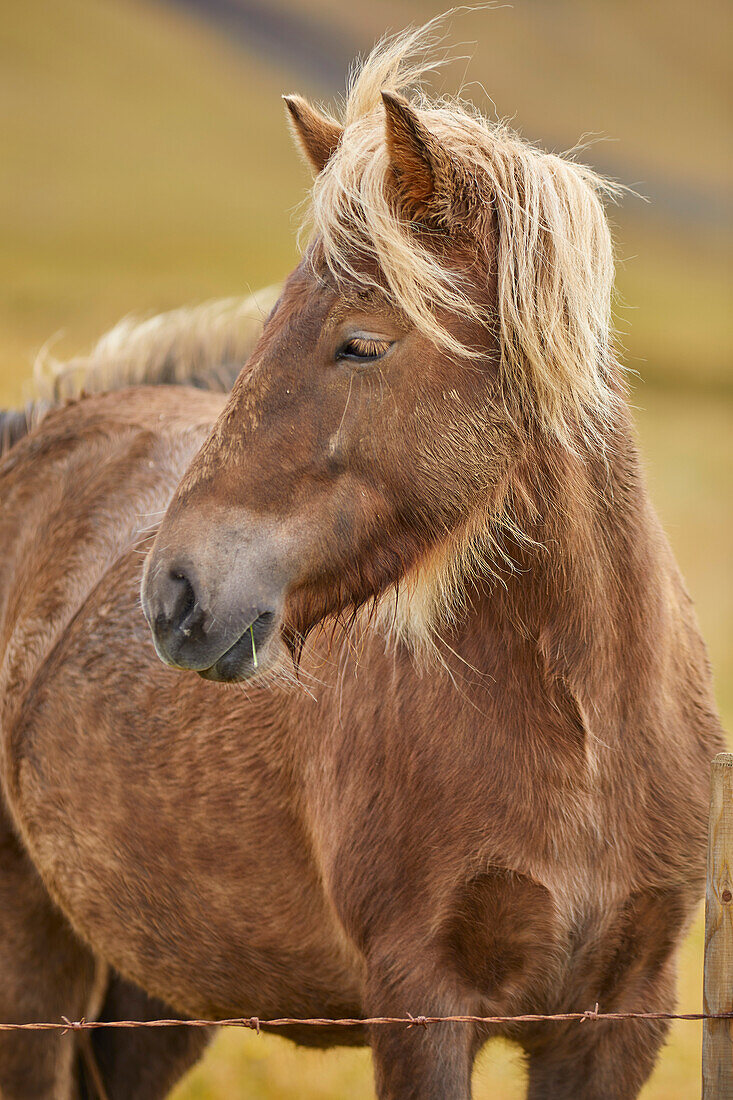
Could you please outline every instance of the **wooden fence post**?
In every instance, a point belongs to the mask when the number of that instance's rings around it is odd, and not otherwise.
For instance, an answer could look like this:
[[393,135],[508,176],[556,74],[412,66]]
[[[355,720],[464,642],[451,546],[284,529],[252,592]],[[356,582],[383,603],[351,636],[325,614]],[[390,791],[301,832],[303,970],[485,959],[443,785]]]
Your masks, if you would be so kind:
[[[703,994],[703,1012],[708,1013],[733,1012],[733,754],[724,753],[716,756],[712,763],[711,794],[708,841],[705,924],[705,948]],[[702,1100],[733,1100],[733,1020],[705,1020],[703,1025],[702,1072]]]

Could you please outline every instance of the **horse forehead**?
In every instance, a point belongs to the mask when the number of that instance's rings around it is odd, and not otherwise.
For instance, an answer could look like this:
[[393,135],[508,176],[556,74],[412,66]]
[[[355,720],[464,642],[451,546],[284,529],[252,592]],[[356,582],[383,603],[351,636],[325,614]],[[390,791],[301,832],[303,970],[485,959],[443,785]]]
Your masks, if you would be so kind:
[[336,289],[315,272],[309,270],[303,262],[293,273],[286,284],[278,306],[265,329],[266,347],[271,346],[296,332],[314,337],[318,335],[326,318],[337,300]]
[[364,256],[354,256],[354,271],[350,274],[337,277],[329,268],[316,241],[286,283],[278,307],[267,326],[266,335],[273,339],[283,334],[307,335],[314,339],[323,331],[335,328],[350,312],[380,313],[384,311],[402,316],[400,310],[396,310],[384,275],[376,261]]

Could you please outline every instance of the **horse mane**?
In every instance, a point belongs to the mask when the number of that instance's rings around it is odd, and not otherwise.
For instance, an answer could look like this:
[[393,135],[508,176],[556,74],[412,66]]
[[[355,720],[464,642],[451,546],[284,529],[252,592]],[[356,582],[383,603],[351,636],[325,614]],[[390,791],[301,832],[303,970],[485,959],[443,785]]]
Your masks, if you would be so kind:
[[260,336],[265,319],[279,295],[279,287],[271,286],[246,297],[211,301],[191,307],[180,308],[144,319],[125,317],[101,337],[89,354],[60,363],[44,351],[37,357],[34,368],[34,387],[38,398],[53,404],[87,393],[98,393],[134,385],[186,384],[212,391],[227,392]]
[[[612,243],[602,198],[618,198],[623,188],[568,157],[548,153],[525,141],[503,122],[491,122],[459,97],[432,101],[420,87],[426,76],[444,63],[435,29],[440,19],[382,40],[352,74],[343,113],[344,136],[327,164],[314,182],[308,218],[318,250],[335,278],[366,280],[359,257],[376,261],[395,303],[421,332],[455,356],[475,355],[448,332],[435,315],[440,308],[484,322],[498,329],[503,390],[510,408],[530,409],[536,423],[569,446],[580,434],[597,442],[620,399],[622,374],[612,349],[611,304],[614,270]],[[419,235],[395,206],[393,177],[387,148],[382,92],[405,94],[424,125],[438,139],[453,164],[474,189],[474,200],[462,214],[464,228],[498,280],[498,317],[470,298],[464,277]]]
[[32,385],[33,397],[24,410],[0,411],[0,456],[55,407],[86,394],[110,391],[136,385],[188,385],[211,391],[228,392],[260,336],[265,319],[279,295],[279,286],[270,286],[247,297],[211,301],[192,307],[180,308],[144,319],[125,317],[100,338],[88,354],[60,362],[43,350],[35,360]]

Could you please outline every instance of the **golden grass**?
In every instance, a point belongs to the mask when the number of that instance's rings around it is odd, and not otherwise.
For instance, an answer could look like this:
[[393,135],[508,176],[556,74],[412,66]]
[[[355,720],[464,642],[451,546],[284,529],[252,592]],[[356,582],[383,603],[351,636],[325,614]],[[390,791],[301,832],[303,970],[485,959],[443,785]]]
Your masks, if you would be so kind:
[[246,293],[250,280],[257,287],[274,281],[292,266],[296,255],[290,212],[301,197],[307,177],[291,147],[280,96],[283,84],[255,58],[241,58],[213,35],[203,38],[197,27],[162,5],[115,1],[99,4],[86,0],[34,0],[6,6],[0,28],[0,99],[15,109],[2,112],[0,191],[0,397],[15,400],[32,355],[42,343],[62,329],[69,337],[63,347],[77,349],[129,311],[155,312],[192,300]]
[[[302,82],[169,7],[142,0],[64,0],[32,0],[6,7],[0,27],[0,98],[13,106],[0,117],[0,333],[0,399],[16,401],[32,355],[44,341],[64,332],[59,351],[79,348],[128,311],[156,311],[190,301],[235,294],[280,278],[295,259],[292,210],[303,196],[307,175],[291,149],[279,94]],[[543,8],[475,13],[456,22],[456,40],[477,39],[469,79],[482,79],[501,113],[513,113],[527,134],[562,147],[591,129],[619,138],[610,148],[621,165],[628,160],[645,168],[679,186],[719,188],[725,169],[721,97],[709,93],[722,79],[717,35],[700,32],[685,42],[684,76],[672,82],[674,56],[649,50],[649,77],[634,65],[613,71],[626,37],[650,32],[647,18],[616,2],[582,14],[578,2],[566,2],[549,22]],[[685,229],[684,219],[666,222],[631,200],[617,213],[621,295],[628,304],[621,317],[630,359],[650,374],[730,379],[729,271],[716,233]],[[373,34],[438,6],[382,0],[370,6],[337,6],[356,39],[367,46]],[[308,4],[312,18],[329,11],[330,0]],[[490,111],[481,86],[467,89]],[[576,37],[584,26],[591,35],[584,51]],[[715,33],[717,16],[713,5],[706,25]],[[462,67],[452,66],[450,80],[460,81]]]
[[[608,160],[631,172],[641,185],[652,177],[687,186],[724,189],[730,181],[731,149],[724,136],[730,123],[725,90],[730,88],[730,59],[726,33],[731,29],[731,12],[726,0],[708,0],[694,8],[687,0],[649,0],[635,5],[623,0],[555,0],[544,4],[496,4],[495,9],[464,12],[455,18],[449,41],[465,44],[457,52],[473,60],[457,62],[446,74],[445,88],[452,91],[465,72],[470,96],[490,107],[493,102],[499,115],[513,117],[528,137],[566,149],[583,136],[603,139],[599,152]],[[366,45],[386,28],[398,29],[411,21],[419,23],[446,10],[447,0],[373,0],[367,5],[344,5],[341,0],[308,0],[310,13],[328,12],[337,26],[347,26],[358,43]],[[303,10],[302,0],[283,0],[290,8]]]
[[[19,400],[34,351],[58,330],[67,332],[57,351],[77,351],[129,310],[151,312],[210,297],[238,294],[281,278],[295,260],[291,213],[307,178],[289,144],[279,94],[305,85],[170,8],[142,0],[30,0],[5,6],[0,27],[0,99],[13,107],[0,118],[0,403]],[[470,15],[455,28],[458,40],[480,39],[468,79],[482,79],[501,113],[513,113],[529,135],[563,146],[588,129],[618,137],[613,154],[686,186],[718,188],[725,177],[723,70],[727,61],[719,0],[699,9],[677,0],[670,6],[562,1]],[[730,284],[724,251],[714,233],[704,235],[640,210],[632,214],[617,214],[623,325],[630,363],[654,384],[637,387],[638,418],[653,491],[698,607],[715,666],[724,720],[733,719],[733,587],[730,583],[733,527],[726,505],[731,479]],[[218,1039],[208,1057],[175,1092],[175,1100],[366,1100],[373,1096],[368,1052],[303,1052],[274,1037],[229,1032]],[[309,14],[347,23],[365,47],[376,32],[436,13],[439,5],[415,0],[374,0],[368,5],[343,5],[340,0],[311,0]],[[700,1026],[678,1023],[643,1100],[686,1100],[698,1090]],[[476,1100],[511,1100],[522,1095],[522,1070],[511,1047],[491,1046],[476,1069]],[[699,919],[681,960],[680,1005],[693,1010],[700,1006],[702,935]]]

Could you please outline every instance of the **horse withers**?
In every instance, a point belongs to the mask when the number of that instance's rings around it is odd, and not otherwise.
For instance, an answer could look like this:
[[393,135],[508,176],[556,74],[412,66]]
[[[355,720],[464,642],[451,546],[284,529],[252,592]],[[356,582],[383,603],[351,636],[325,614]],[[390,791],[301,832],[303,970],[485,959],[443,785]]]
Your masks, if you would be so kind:
[[[11,448],[1,470],[2,769],[9,871],[3,883],[0,1008],[5,1017],[120,1013],[126,999],[155,998],[180,1016],[339,1017],[529,1013],[672,1010],[676,952],[702,892],[708,761],[722,745],[706,657],[689,598],[648,497],[610,334],[611,244],[600,196],[609,188],[587,168],[537,150],[458,103],[403,96],[419,76],[420,31],[384,43],[362,64],[340,123],[294,96],[286,100],[296,137],[314,169],[311,246],[286,285],[229,397],[165,387],[91,397],[51,414]],[[531,1098],[634,1098],[651,1070],[667,1029],[663,1021],[341,1030],[290,1028],[299,1043],[369,1042],[380,1100],[468,1100],[473,1059],[485,1039],[504,1033],[525,1048]],[[76,1056],[88,1092],[159,1097],[199,1050],[155,1033],[137,1039],[107,1034],[77,1052],[73,1036],[37,1039],[38,1055],[22,1069],[20,1038],[0,1040],[0,1085],[10,1096],[71,1096]]]

